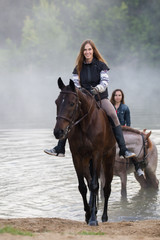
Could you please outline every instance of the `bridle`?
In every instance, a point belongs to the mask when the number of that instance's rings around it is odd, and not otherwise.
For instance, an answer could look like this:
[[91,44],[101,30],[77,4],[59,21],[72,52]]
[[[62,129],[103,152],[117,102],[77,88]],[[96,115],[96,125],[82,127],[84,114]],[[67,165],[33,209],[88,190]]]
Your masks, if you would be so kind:
[[61,119],[63,119],[69,122],[69,124],[66,129],[65,134],[65,136],[69,133],[72,128],[79,123],[85,118],[87,117],[90,112],[93,105],[94,99],[92,96],[92,102],[87,113],[84,114],[80,119],[76,120],[75,120],[77,109],[78,111],[79,103],[81,103],[79,99],[78,94],[76,92],[68,91],[61,91],[60,94],[72,94],[76,96],[76,105],[73,111],[73,113],[71,119],[68,118],[62,115],[57,115],[56,120]]
[[146,160],[148,156],[148,150],[146,145],[147,143],[147,139],[144,138],[144,134],[142,133],[141,132],[142,140],[142,146],[138,155],[137,156],[137,160],[138,158],[140,155],[140,154],[142,151],[143,149],[143,157],[142,161],[138,162],[140,163],[144,166],[148,165],[147,164]]

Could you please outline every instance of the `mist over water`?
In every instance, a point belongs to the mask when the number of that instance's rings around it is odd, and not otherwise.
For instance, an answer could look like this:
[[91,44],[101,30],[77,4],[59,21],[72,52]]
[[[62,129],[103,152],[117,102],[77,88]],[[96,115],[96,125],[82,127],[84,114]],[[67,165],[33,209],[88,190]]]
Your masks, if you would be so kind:
[[[68,142],[66,145],[66,152],[65,157],[57,157],[48,155],[43,152],[43,148],[56,146],[56,142],[49,129],[4,129],[0,131],[0,149],[1,155],[0,162],[1,166],[0,183],[0,218],[32,218],[37,217],[60,218],[71,219],[79,221],[84,221],[84,211],[82,198],[78,190],[78,181],[74,168]],[[122,221],[151,220],[156,219],[160,219],[160,190],[156,191],[142,191],[138,182],[136,181],[133,172],[127,176],[127,201],[122,200],[120,191],[121,187],[120,178],[114,176],[112,183],[112,189],[108,207],[109,222]],[[151,137],[157,146],[158,154],[160,154],[160,130],[153,130]],[[98,212],[98,220],[100,223],[103,210],[103,204],[100,197]],[[156,175],[160,181],[160,167],[158,163]],[[89,191],[88,198],[89,200]]]
[[[72,78],[72,73],[74,66],[74,61],[68,68],[67,72],[57,68],[57,73],[51,74],[43,74],[31,72],[22,74],[23,73],[15,74],[8,74],[0,77],[0,92],[1,98],[0,105],[1,113],[0,124],[1,128],[53,128],[56,116],[56,110],[55,101],[59,94],[59,89],[57,83],[58,76],[62,78],[66,85],[69,83],[69,79]],[[131,113],[131,122],[133,127],[140,128],[160,128],[160,113],[159,108],[160,96],[159,91],[160,87],[159,76],[159,70],[153,69],[148,69],[144,67],[140,69],[134,69],[126,64],[121,66],[110,66],[111,70],[109,72],[110,81],[109,84],[109,96],[111,96],[112,91],[117,88],[123,89],[125,96],[125,103],[129,106]]]

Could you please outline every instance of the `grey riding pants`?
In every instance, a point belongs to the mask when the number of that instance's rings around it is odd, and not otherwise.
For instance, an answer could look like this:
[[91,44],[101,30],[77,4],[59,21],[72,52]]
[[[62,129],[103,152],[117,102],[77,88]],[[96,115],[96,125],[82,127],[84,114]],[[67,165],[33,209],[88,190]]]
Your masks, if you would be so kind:
[[118,117],[114,108],[111,102],[107,99],[102,99],[101,101],[101,105],[102,109],[106,112],[107,116],[111,118],[114,123],[115,127],[119,126],[120,124]]

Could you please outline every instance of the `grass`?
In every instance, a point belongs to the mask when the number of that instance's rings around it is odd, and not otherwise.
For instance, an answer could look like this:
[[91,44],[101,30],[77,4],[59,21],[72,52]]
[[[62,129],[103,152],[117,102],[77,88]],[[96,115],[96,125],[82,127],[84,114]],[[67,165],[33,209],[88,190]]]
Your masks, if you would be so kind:
[[88,231],[90,232],[83,231],[78,233],[80,235],[105,235],[105,233],[100,231],[98,232],[94,232]]
[[34,235],[30,232],[26,231],[22,231],[17,229],[10,226],[5,226],[5,227],[0,229],[0,234],[7,233],[14,235],[19,235],[28,236],[32,236]]

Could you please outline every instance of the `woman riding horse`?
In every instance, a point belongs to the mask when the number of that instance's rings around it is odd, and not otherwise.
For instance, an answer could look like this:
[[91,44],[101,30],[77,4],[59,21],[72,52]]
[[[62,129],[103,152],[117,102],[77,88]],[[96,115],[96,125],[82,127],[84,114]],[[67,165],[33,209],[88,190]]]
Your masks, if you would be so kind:
[[[120,149],[119,155],[125,157],[123,158],[128,158],[135,157],[135,154],[129,151],[126,147],[125,141],[123,135],[120,123],[114,108],[110,102],[108,98],[108,85],[109,79],[108,74],[109,68],[93,42],[92,40],[87,40],[82,43],[79,54],[76,61],[76,66],[73,72],[73,79],[74,83],[77,88],[84,88],[94,95],[95,95],[96,101],[100,101],[98,95],[100,96],[101,104],[102,109],[106,112],[112,127],[114,135]],[[44,150],[45,153],[52,155],[60,156],[64,155],[65,151],[65,147],[66,139],[62,140],[59,140],[58,145],[54,148],[50,150]]]
[[[120,89],[115,89],[112,93],[110,100],[110,101],[113,105],[115,109],[119,120],[121,125],[124,126],[131,126],[131,120],[129,107],[125,104],[124,98],[124,94],[122,90]],[[138,176],[144,175],[144,173],[141,168],[139,163],[138,163],[137,159],[133,158],[132,161],[135,167],[136,172]]]

